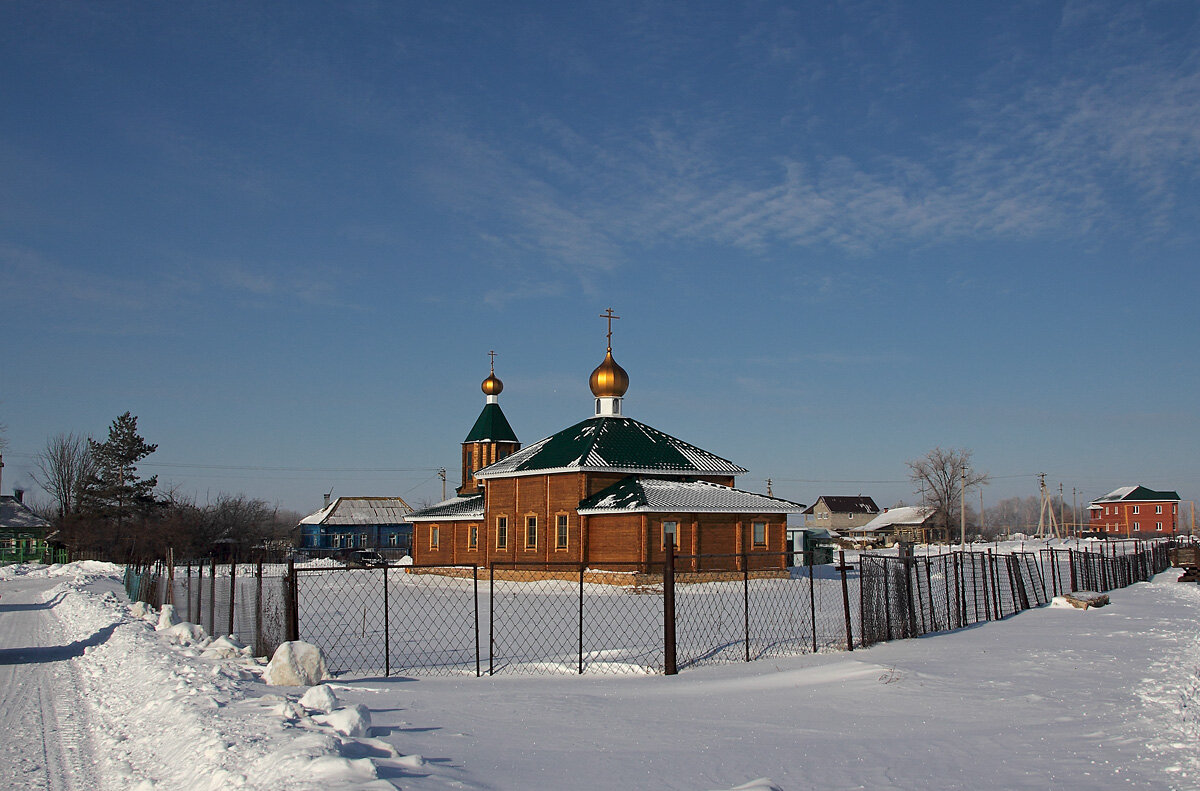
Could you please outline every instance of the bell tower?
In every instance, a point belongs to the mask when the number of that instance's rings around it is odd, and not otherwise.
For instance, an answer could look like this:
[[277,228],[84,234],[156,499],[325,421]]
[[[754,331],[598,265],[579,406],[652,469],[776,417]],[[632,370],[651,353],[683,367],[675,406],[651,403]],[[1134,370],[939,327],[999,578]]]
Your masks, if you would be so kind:
[[494,373],[495,351],[489,351],[491,360],[489,376],[481,383],[481,388],[486,397],[483,409],[462,445],[462,484],[455,491],[460,496],[474,495],[480,491],[480,485],[473,475],[476,471],[501,459],[520,449],[520,443],[505,416],[498,402],[498,397],[503,389],[503,383]]

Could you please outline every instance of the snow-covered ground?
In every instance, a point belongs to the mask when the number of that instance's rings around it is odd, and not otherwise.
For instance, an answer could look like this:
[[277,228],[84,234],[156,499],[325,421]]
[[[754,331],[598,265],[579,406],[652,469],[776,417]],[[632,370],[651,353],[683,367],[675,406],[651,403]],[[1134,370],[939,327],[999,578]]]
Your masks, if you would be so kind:
[[[961,631],[858,650],[689,669],[677,676],[339,678],[328,684],[341,711],[326,716],[302,688],[267,687],[253,660],[204,658],[198,644],[182,645],[129,608],[115,566],[83,563],[49,569],[33,566],[0,571],[0,788],[264,789],[713,789],[1198,788],[1200,780],[1200,586],[1176,583],[1177,569],[1111,594],[1111,606],[1088,611],[1045,607]],[[343,735],[355,718],[356,704],[370,709],[370,735]]]

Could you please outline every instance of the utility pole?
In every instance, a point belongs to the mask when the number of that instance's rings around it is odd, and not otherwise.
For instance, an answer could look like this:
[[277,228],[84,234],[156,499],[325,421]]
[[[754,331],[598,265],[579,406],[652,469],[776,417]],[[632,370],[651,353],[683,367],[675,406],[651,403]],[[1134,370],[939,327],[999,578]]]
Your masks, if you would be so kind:
[[767,488],[767,496],[773,496],[772,489],[772,480],[769,476],[766,480]]
[[[1043,540],[1050,537],[1060,538],[1058,526],[1056,522],[1051,501],[1045,483],[1045,473],[1039,473],[1040,502],[1038,532],[1036,537]],[[1047,521],[1049,522],[1050,534],[1046,533]]]
[[1063,497],[1063,485],[1060,481],[1059,487],[1060,501],[1060,514],[1059,523],[1065,528],[1066,523],[1065,522],[1064,515],[1065,501]]
[[442,501],[446,500],[446,489],[447,473],[445,468],[439,468],[437,475],[441,479],[442,489]]
[[980,534],[986,535],[985,525],[984,502],[982,486],[979,493],[980,495]]
[[1068,530],[1068,538],[1072,532],[1077,537],[1079,533],[1079,529],[1077,499],[1077,491],[1076,487],[1073,487],[1073,521],[1072,519],[1073,530]]
[[966,465],[963,465],[961,473],[960,506],[960,551],[965,552],[965,531],[966,525],[965,502],[965,494],[967,471]]

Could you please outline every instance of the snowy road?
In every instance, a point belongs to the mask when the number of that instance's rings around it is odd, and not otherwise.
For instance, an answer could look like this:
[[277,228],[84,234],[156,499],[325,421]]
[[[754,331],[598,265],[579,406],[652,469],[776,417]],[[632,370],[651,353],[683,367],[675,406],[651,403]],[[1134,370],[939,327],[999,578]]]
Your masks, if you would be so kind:
[[82,654],[86,646],[100,643],[108,636],[102,631],[83,641],[69,641],[54,611],[63,600],[62,596],[43,602],[43,593],[57,584],[57,580],[19,578],[5,583],[0,601],[0,733],[6,734],[0,741],[0,787],[65,791],[95,788],[92,744],[78,675],[70,660]]
[[1200,782],[1200,586],[1175,583],[1176,570],[1111,594],[1112,605],[1096,611],[1042,608],[951,634],[887,643],[861,650],[692,669],[677,676],[340,678],[330,684],[344,712],[360,704],[371,713],[371,731],[347,733],[301,698],[304,689],[266,686],[253,659],[213,656],[198,642],[180,643],[171,630],[156,631],[158,616],[129,607],[115,565],[0,570],[0,789],[102,789],[106,791],[391,791],[613,789],[804,791],[822,789],[1018,789],[1194,791]]

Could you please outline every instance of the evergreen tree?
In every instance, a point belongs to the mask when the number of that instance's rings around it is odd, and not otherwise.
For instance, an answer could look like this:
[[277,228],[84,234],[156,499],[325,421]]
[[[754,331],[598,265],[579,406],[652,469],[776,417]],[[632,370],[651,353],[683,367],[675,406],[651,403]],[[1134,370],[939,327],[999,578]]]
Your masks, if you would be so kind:
[[128,411],[113,421],[110,427],[108,439],[101,443],[89,438],[88,443],[95,469],[84,489],[84,509],[95,515],[115,520],[119,527],[132,517],[145,514],[155,503],[152,493],[157,484],[157,476],[143,479],[138,477],[136,463],[157,450],[157,445],[148,444],[137,432],[137,418]]

